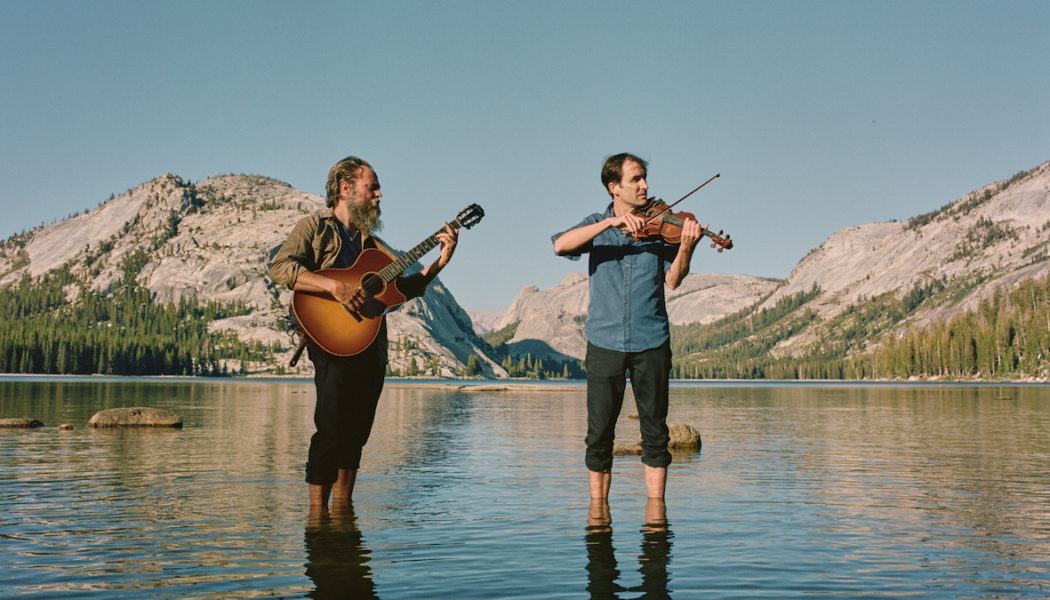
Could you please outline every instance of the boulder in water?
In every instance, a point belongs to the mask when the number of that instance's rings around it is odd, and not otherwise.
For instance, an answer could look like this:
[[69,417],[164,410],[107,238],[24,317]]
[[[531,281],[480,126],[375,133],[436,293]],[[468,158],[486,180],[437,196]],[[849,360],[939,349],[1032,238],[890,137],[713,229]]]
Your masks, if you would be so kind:
[[699,450],[702,445],[701,434],[695,429],[687,424],[669,424],[670,441],[668,446],[670,450]]
[[0,428],[34,428],[43,427],[44,423],[36,419],[22,417],[20,418],[0,418]]
[[144,407],[127,407],[104,410],[93,415],[88,424],[92,427],[170,427],[179,428],[183,426],[182,417],[171,411],[164,409]]
[[[673,452],[694,452],[700,450],[702,443],[700,433],[694,428],[688,425],[674,423],[668,425],[670,440],[667,449]],[[614,444],[613,455],[642,455],[641,440],[640,436],[635,444]]]

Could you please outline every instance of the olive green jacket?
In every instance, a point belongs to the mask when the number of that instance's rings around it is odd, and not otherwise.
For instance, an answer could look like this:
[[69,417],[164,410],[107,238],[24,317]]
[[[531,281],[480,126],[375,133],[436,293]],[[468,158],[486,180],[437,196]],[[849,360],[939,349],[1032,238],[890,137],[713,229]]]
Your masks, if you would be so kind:
[[[272,259],[269,269],[270,278],[275,282],[293,289],[298,277],[305,271],[312,272],[333,267],[341,252],[342,240],[338,230],[338,223],[331,210],[306,217],[298,222],[285,242]],[[384,242],[373,236],[365,237],[364,247],[375,247],[395,259],[395,255]]]
[[[269,269],[270,279],[293,290],[298,277],[304,272],[312,272],[333,267],[341,252],[342,238],[339,234],[337,220],[330,209],[321,213],[316,213],[301,220],[296,224],[288,238],[272,259]],[[414,274],[398,278],[397,289],[409,299],[423,295],[425,287],[421,276]],[[384,242],[376,236],[367,236],[362,244],[366,248],[375,248],[390,256],[391,260],[397,260],[397,254]]]

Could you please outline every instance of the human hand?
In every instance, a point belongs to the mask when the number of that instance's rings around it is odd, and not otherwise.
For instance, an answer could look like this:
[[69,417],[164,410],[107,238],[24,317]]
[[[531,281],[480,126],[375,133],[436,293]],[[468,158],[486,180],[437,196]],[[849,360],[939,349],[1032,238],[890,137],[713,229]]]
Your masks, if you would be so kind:
[[685,218],[683,222],[680,242],[682,246],[690,250],[696,246],[702,236],[703,231],[707,229],[707,225],[700,226],[696,220]]
[[438,266],[442,268],[449,262],[453,254],[458,243],[458,230],[454,229],[446,222],[444,230],[437,233],[436,236],[441,245],[441,253],[438,262]]
[[339,280],[333,280],[334,284],[330,292],[334,299],[354,312],[361,312],[364,307],[371,296],[361,287]]
[[611,217],[610,226],[618,228],[625,231],[625,235],[633,235],[638,233],[644,229],[645,225],[645,219],[633,213],[628,213],[623,215]]

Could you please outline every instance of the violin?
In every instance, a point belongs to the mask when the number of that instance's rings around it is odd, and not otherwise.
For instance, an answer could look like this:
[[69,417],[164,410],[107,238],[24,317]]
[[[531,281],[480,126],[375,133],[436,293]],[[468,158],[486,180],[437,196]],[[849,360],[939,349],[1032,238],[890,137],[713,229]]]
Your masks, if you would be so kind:
[[[671,212],[671,206],[658,198],[650,198],[647,204],[634,210],[633,213],[647,220],[641,230],[633,234],[634,240],[661,238],[668,243],[677,244],[681,243],[682,228],[686,219],[696,221],[695,215],[685,211]],[[701,234],[708,237],[712,240],[711,247],[716,249],[720,254],[725,249],[733,249],[733,243],[729,234],[723,234],[722,229],[715,233],[706,228],[701,228]]]

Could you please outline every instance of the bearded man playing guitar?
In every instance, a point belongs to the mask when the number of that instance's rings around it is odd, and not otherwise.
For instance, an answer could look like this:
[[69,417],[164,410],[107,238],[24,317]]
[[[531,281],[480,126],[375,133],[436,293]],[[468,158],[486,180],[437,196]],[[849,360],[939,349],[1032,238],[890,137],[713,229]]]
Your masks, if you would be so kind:
[[[326,189],[328,210],[302,219],[272,260],[269,270],[271,279],[294,290],[297,295],[342,308],[339,313],[351,323],[365,321],[374,323],[374,333],[366,334],[363,350],[331,353],[311,331],[307,348],[315,369],[316,404],[314,415],[316,430],[311,439],[306,470],[311,509],[326,511],[330,495],[333,503],[350,503],[363,448],[369,436],[384,381],[387,362],[387,338],[384,312],[386,307],[356,278],[339,276],[365,257],[381,253],[393,259],[395,254],[373,234],[380,229],[379,201],[382,195],[376,173],[366,161],[350,155],[330,168]],[[451,259],[458,241],[458,231],[446,223],[444,229],[432,236],[440,245],[440,257],[416,274],[397,278],[396,289],[402,295],[399,300],[421,296],[429,284]]]

